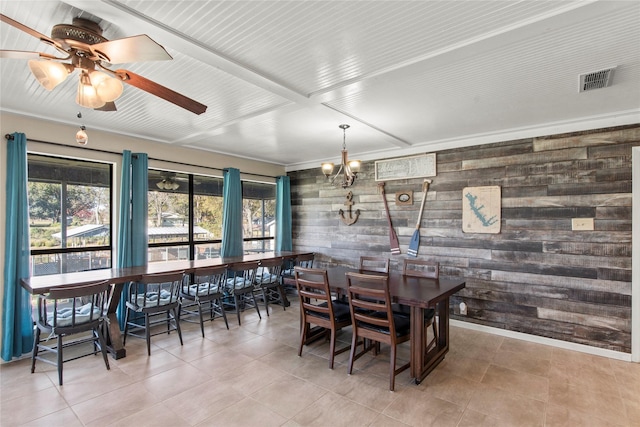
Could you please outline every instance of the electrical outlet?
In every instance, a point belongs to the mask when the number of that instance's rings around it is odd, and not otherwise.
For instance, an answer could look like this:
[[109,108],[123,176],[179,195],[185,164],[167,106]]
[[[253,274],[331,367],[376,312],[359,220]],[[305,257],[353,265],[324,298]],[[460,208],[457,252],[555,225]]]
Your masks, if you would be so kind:
[[460,311],[460,315],[462,315],[466,316],[467,314],[467,307],[465,303],[463,302],[462,301],[459,305]]

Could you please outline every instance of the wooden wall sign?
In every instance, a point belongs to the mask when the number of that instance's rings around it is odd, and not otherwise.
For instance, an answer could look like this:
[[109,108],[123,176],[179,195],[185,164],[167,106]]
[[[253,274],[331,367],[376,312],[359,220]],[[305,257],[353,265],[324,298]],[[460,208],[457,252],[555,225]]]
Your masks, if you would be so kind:
[[434,152],[429,154],[400,158],[375,161],[375,181],[381,181],[414,178],[432,177],[436,175],[436,156]]
[[501,190],[499,186],[486,186],[482,187],[465,187],[462,192],[462,224],[463,232],[468,233],[491,233],[496,234],[500,232],[501,218]]

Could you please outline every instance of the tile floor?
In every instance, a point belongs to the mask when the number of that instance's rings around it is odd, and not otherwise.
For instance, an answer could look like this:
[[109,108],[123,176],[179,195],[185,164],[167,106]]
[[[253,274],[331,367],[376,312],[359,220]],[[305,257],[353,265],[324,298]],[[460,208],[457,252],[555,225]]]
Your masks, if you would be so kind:
[[[346,375],[348,352],[337,356],[335,370],[328,370],[327,343],[319,343],[304,349],[302,357],[297,356],[299,311],[296,301],[285,312],[277,305],[269,316],[259,321],[255,312],[245,311],[241,328],[233,316],[229,316],[230,330],[226,330],[222,318],[206,324],[206,339],[201,337],[198,324],[183,323],[185,345],[181,347],[175,334],[152,337],[152,355],[147,357],[144,340],[131,337],[127,343],[127,357],[117,361],[110,358],[111,370],[106,370],[100,356],[91,356],[66,363],[64,367],[64,386],[58,387],[55,367],[38,362],[35,375],[29,372],[29,359],[0,365],[0,423],[3,427],[18,426],[172,426],[430,426],[640,426],[640,365],[555,348],[455,327],[451,327],[451,349],[443,362],[418,386],[410,383],[407,370],[396,378],[396,392],[388,392],[388,351],[383,350],[379,357],[364,357],[357,361],[353,376]],[[343,343],[349,342],[351,331],[348,327],[339,337]],[[407,343],[400,349],[400,359],[408,359]]]

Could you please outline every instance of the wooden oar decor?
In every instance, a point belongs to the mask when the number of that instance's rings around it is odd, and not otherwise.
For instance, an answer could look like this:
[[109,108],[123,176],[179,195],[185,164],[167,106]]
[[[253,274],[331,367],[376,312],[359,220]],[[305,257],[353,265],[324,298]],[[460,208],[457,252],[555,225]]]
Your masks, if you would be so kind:
[[389,228],[390,246],[390,250],[392,255],[396,255],[401,253],[400,250],[398,237],[397,236],[392,225],[389,211],[385,193],[385,182],[379,182],[378,185],[379,192],[381,192],[383,200],[387,218]]
[[425,179],[423,183],[423,196],[419,213],[418,220],[416,224],[415,230],[411,239],[407,252],[408,256],[417,257],[418,252],[420,243],[420,230],[421,220],[427,196],[428,189],[431,182],[429,179]]

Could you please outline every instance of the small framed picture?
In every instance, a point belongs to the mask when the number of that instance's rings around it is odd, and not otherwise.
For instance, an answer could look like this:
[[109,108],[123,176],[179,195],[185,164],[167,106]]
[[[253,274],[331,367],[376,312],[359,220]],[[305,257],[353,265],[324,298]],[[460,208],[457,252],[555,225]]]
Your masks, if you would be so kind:
[[462,190],[462,229],[464,233],[489,233],[496,234],[500,232],[501,222],[501,190],[500,186],[485,186],[481,187],[467,187]]
[[396,192],[396,205],[409,205],[413,204],[413,191],[409,190],[404,190]]

